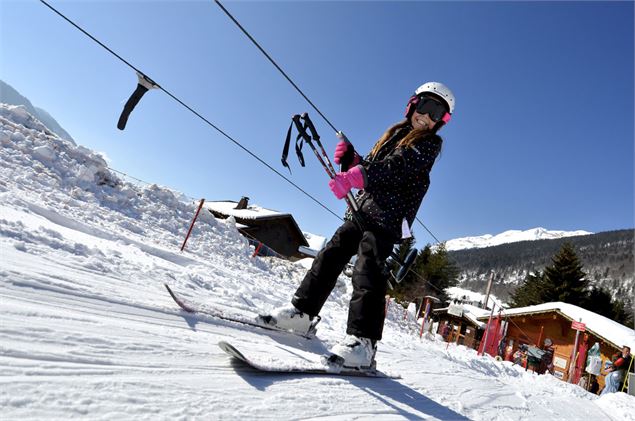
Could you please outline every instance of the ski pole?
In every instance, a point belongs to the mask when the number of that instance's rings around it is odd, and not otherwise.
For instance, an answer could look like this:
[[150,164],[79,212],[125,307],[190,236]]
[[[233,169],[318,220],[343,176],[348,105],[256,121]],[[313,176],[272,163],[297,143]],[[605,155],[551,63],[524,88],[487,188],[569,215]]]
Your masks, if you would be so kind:
[[[293,124],[295,124],[300,136],[309,146],[327,174],[331,179],[335,178],[336,172],[320,141],[316,130],[307,113],[303,113],[301,116],[297,114],[292,117]],[[398,284],[408,272],[417,255],[416,249],[411,251],[403,261],[393,250],[389,256],[401,267],[394,278]],[[347,204],[351,210],[351,214],[353,218],[362,231],[365,231],[366,224],[360,214],[358,205],[352,193],[349,191],[346,197]],[[350,143],[342,131],[337,133],[339,138]],[[322,152],[322,157],[313,143],[313,139],[317,142],[321,148]],[[313,136],[307,133],[307,127]],[[300,119],[304,120],[304,124],[301,123]],[[388,280],[389,285],[392,286]]]
[[[306,127],[308,128],[311,133],[312,139],[317,143],[320,148],[322,155],[325,159],[328,165],[331,172],[335,174],[336,172],[320,140],[320,137],[311,119],[309,118],[308,113],[302,113],[302,118],[305,122]],[[337,132],[340,133],[342,132]]]
[[[303,113],[302,118],[305,122],[305,126],[308,127],[312,134],[314,139],[317,134],[317,138],[316,140],[321,149],[324,160],[318,153],[312,142],[311,136],[308,135],[304,129],[305,140],[313,150],[324,168],[331,179],[335,179],[336,172],[323,146],[319,140],[319,136],[314,126],[307,113]],[[352,193],[349,191],[346,196],[346,200],[354,215],[359,211],[358,205]],[[357,216],[357,220],[361,217]]]
[[[335,171],[332,167],[332,165],[327,165],[326,161],[323,158],[319,153],[315,147],[312,141],[312,137],[306,132],[306,122],[308,118],[305,112],[304,115],[305,122],[304,126],[300,120],[303,117],[297,114],[292,117],[293,122],[298,130],[299,134],[312,150],[325,171],[331,179],[335,177]],[[330,164],[326,155],[325,157]],[[318,140],[319,142],[319,135]]]

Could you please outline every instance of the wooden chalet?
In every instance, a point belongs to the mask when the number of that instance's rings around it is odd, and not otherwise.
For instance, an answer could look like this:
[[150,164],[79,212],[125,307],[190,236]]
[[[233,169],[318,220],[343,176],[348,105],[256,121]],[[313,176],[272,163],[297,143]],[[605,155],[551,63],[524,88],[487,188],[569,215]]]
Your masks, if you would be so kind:
[[[635,349],[635,331],[605,317],[571,304],[559,302],[555,302],[519,308],[506,309],[495,315],[486,328],[489,332],[487,342],[480,348],[492,356],[500,355],[500,350],[504,349],[502,357],[511,362],[513,353],[522,345],[544,348],[547,337],[552,344],[553,351],[552,368],[555,377],[571,383],[578,383],[581,376],[585,375],[587,352],[596,342],[599,344],[603,371],[610,364],[612,356],[625,345]],[[488,323],[489,315],[483,315],[476,318],[481,322]],[[600,387],[604,387],[604,376],[600,374],[597,378]]]
[[[231,216],[235,218],[238,231],[243,234],[258,251],[258,255],[278,255],[293,260],[300,259],[311,255],[305,251],[310,245],[291,214],[282,213],[253,205],[249,205],[249,197],[242,197],[239,202],[231,201],[207,201],[203,206],[217,218],[225,219]],[[304,252],[300,251],[300,247],[304,247]]]
[[479,320],[479,316],[489,315],[490,310],[480,308],[474,305],[457,302],[453,302],[448,307],[436,309],[432,311],[434,318],[439,320],[437,333],[443,336],[447,342],[452,342],[472,348],[477,349],[480,343],[485,327],[487,323]]

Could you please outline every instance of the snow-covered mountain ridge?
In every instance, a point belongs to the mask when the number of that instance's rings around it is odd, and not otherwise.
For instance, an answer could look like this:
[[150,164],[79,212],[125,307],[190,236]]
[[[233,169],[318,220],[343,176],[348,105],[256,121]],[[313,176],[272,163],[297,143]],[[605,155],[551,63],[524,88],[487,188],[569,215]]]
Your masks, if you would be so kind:
[[32,119],[36,119],[44,125],[46,126],[47,130],[70,142],[74,143],[73,139],[59,124],[46,110],[35,106],[26,98],[10,85],[0,79],[0,103],[4,103],[10,105],[23,107],[26,112],[30,115]]
[[635,282],[635,232],[632,228],[577,236],[529,241],[517,242],[488,247],[457,250],[448,252],[450,257],[460,269],[460,285],[475,291],[484,291],[491,271],[495,273],[494,291],[502,300],[507,300],[512,291],[525,279],[528,273],[542,271],[552,263],[552,259],[559,251],[564,243],[568,242],[573,246],[587,276],[593,286],[602,287],[617,297],[631,296]]
[[208,317],[191,316],[178,310],[162,285],[167,281],[187,299],[207,308],[248,316],[286,304],[306,270],[300,266],[275,258],[251,258],[252,250],[230,219],[222,222],[203,212],[183,253],[178,251],[197,205],[179,200],[182,194],[156,185],[139,187],[116,177],[99,154],[64,140],[24,121],[16,110],[0,104],[0,374],[0,402],[4,419],[330,419],[521,420],[526,419],[633,420],[635,397],[615,393],[600,398],[549,376],[540,376],[453,344],[449,345],[432,336],[419,339],[417,327],[398,305],[390,305],[377,357],[379,368],[403,375],[401,380],[336,378],[328,376],[262,375],[233,364],[215,344],[220,340],[269,343],[276,348],[311,347],[319,350],[336,342],[344,335],[351,281],[342,276],[322,311],[317,340],[293,339],[287,335],[261,332]]
[[487,234],[480,236],[465,237],[449,240],[445,244],[448,251],[462,250],[473,248],[481,248],[522,241],[531,241],[545,239],[553,239],[592,234],[593,233],[584,230],[568,231],[549,230],[539,227],[526,230],[509,230],[496,235]]

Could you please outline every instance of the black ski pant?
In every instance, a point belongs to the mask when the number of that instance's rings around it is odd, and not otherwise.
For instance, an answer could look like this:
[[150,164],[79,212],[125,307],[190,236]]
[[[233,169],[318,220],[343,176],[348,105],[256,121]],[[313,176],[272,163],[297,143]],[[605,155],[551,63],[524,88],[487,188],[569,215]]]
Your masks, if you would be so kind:
[[337,278],[353,255],[358,254],[352,276],[353,292],[349,307],[347,334],[368,338],[375,340],[381,340],[385,315],[385,297],[387,290],[387,280],[383,271],[386,260],[393,248],[393,241],[386,235],[368,230],[362,231],[353,221],[346,221],[335,233],[332,238],[317,256],[292,299],[292,304],[298,309],[312,316],[318,315],[336,283]]

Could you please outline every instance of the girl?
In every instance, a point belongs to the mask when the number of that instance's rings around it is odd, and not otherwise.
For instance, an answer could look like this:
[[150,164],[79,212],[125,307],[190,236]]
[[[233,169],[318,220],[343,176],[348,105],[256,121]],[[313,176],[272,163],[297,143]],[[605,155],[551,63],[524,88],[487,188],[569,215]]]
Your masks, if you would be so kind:
[[319,319],[318,314],[335,285],[337,278],[353,255],[357,255],[352,277],[353,292],[349,308],[346,336],[343,341],[331,349],[332,353],[343,358],[345,367],[373,367],[377,341],[381,340],[385,313],[385,297],[387,289],[387,280],[384,274],[385,261],[390,254],[395,243],[410,236],[410,228],[429,185],[429,174],[442,146],[442,139],[435,133],[449,121],[454,110],[455,98],[446,86],[437,82],[429,82],[420,86],[407,103],[405,119],[387,130],[363,160],[349,143],[340,140],[336,148],[334,160],[337,164],[352,164],[350,170],[338,173],[329,183],[330,188],[338,199],[342,199],[354,188],[360,190],[355,198],[360,211],[353,213],[348,209],[344,223],[317,256],[291,301],[292,305],[275,310],[272,314],[260,318],[268,324],[282,329],[305,333],[313,329]]

